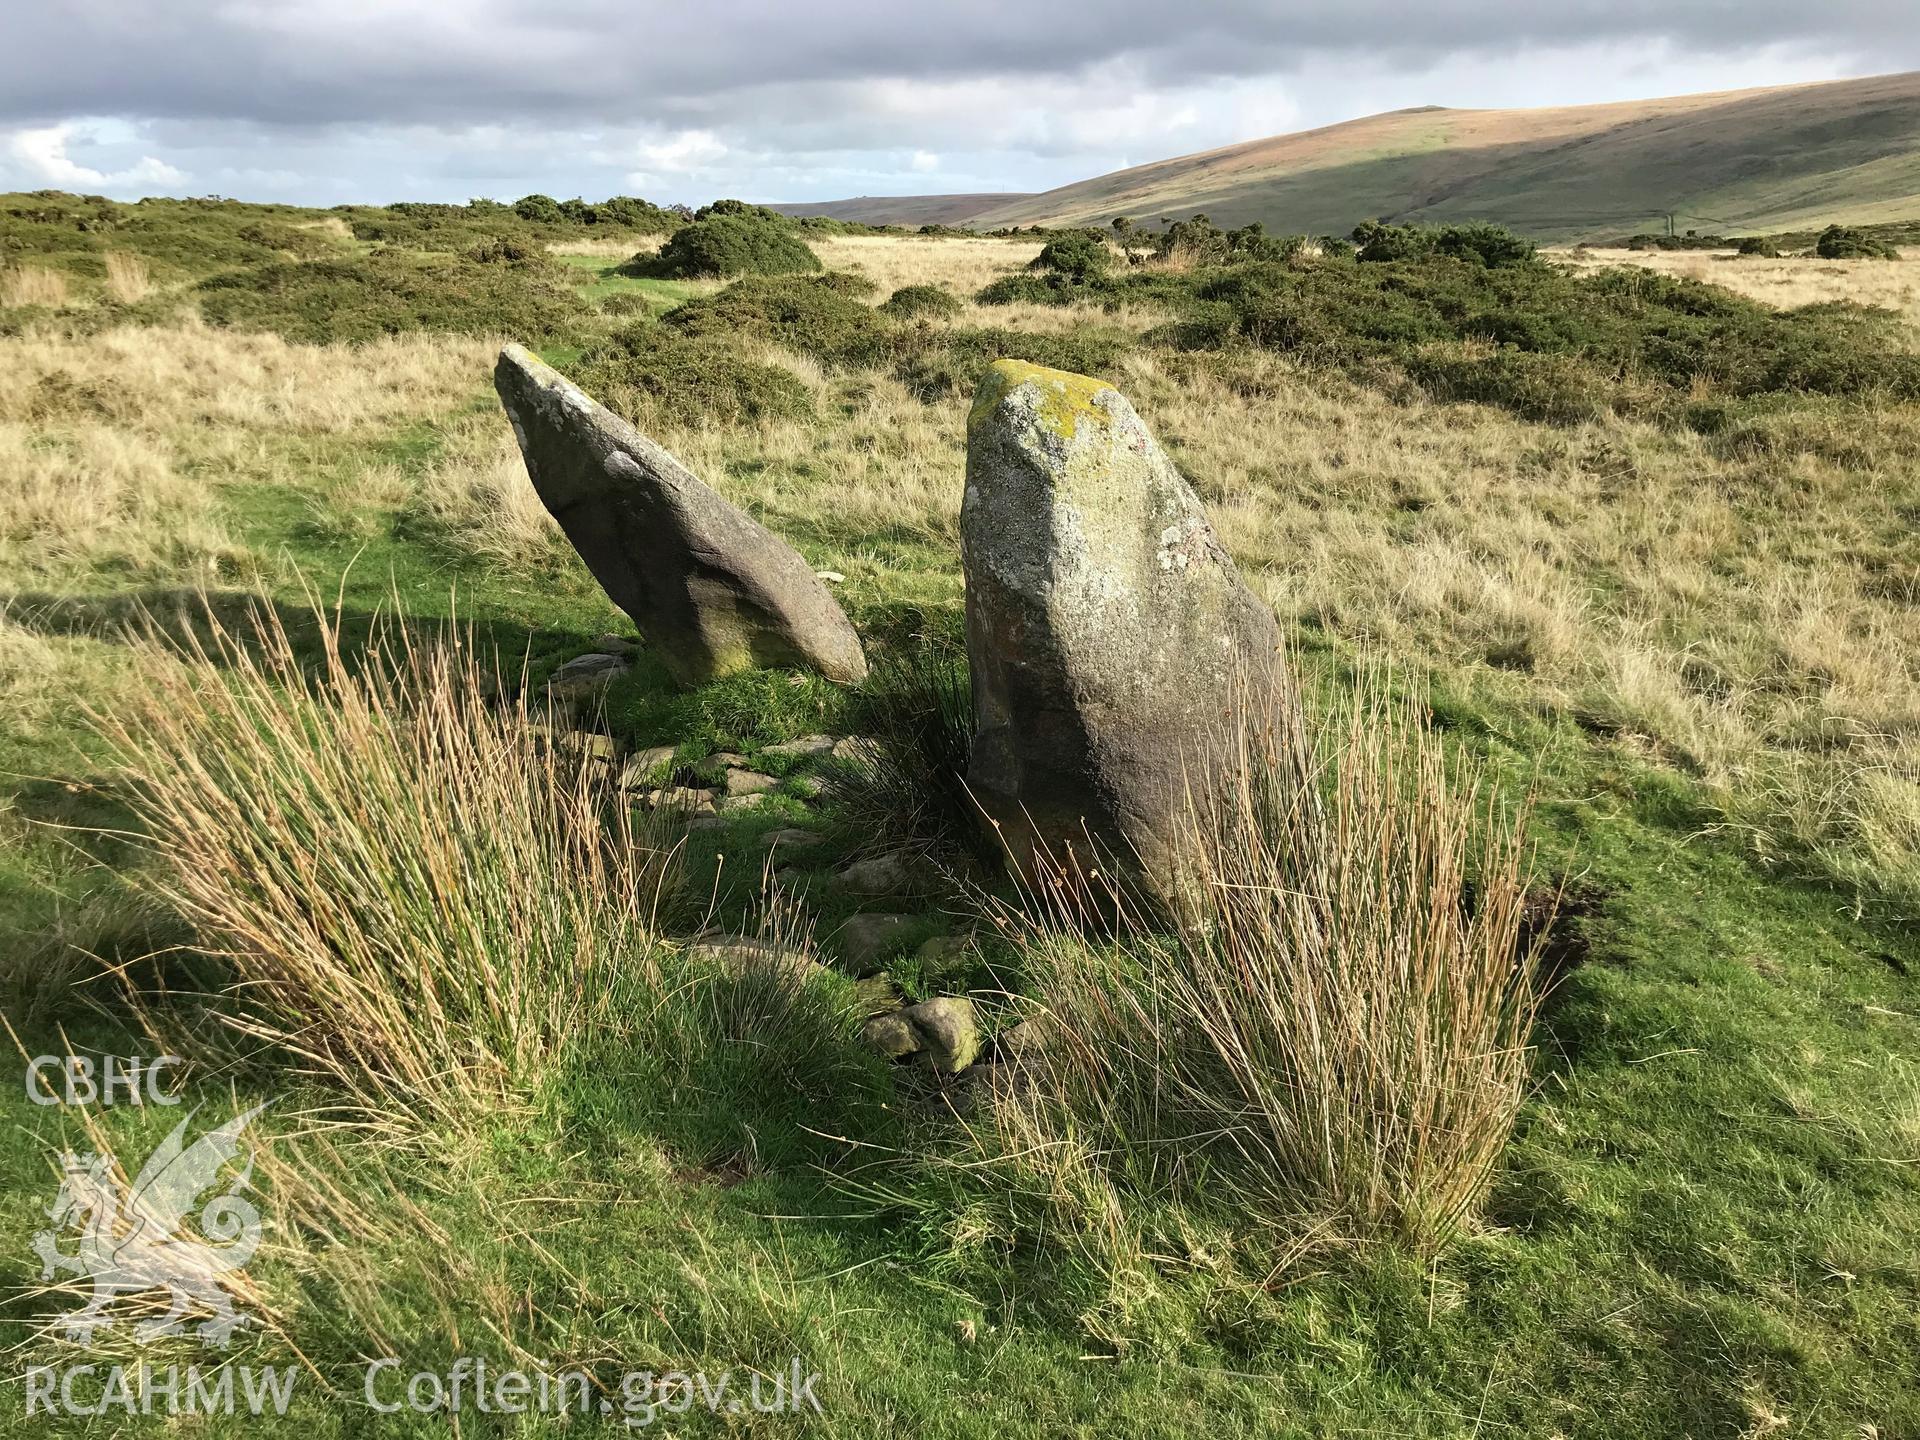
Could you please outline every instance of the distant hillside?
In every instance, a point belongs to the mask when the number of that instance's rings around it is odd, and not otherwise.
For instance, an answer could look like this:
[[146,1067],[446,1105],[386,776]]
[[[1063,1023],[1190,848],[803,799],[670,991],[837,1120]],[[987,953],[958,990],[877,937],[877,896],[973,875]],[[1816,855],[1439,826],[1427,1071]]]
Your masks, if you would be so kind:
[[[1038,224],[1103,224],[1122,213],[1148,225],[1202,211],[1225,226],[1259,220],[1281,232],[1343,233],[1365,217],[1426,221],[1492,219],[1549,242],[1594,239],[1663,228],[1671,211],[1679,228],[1744,232],[1802,229],[1835,220],[1866,222],[1920,218],[1920,72],[1871,78],[1598,105],[1522,110],[1409,109],[1140,166],[1026,197],[923,197],[953,223],[983,228]],[[912,205],[914,201],[850,201],[821,211],[852,216],[857,205]]]
[[797,218],[820,216],[868,224],[916,227],[928,224],[963,224],[973,215],[987,209],[1013,205],[1033,198],[1025,192],[1002,192],[996,193],[891,197],[859,197],[847,200],[813,203],[779,204],[770,207]]

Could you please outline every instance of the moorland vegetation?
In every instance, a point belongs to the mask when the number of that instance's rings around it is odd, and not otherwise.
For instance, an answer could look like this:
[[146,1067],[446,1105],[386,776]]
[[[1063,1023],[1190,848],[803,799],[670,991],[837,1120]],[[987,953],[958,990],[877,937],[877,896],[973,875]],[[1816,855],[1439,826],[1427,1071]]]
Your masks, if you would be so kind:
[[[635,201],[339,210],[35,195],[0,201],[0,568],[0,906],[8,1021],[26,1052],[176,1045],[212,1111],[271,1099],[256,1174],[270,1241],[249,1271],[243,1358],[298,1356],[336,1381],[369,1352],[437,1370],[476,1347],[529,1367],[819,1369],[826,1430],[864,1434],[1297,1432],[1901,1433],[1920,1425],[1920,979],[1920,618],[1911,562],[1920,457],[1920,363],[1906,260],[1542,252],[1492,227],[1366,227],[1338,243],[1207,223],[997,238],[863,233],[725,203],[686,217]],[[966,411],[979,371],[1004,356],[1112,379],[1188,475],[1245,580],[1282,618],[1297,688],[1275,724],[1235,732],[1249,782],[1225,817],[1187,817],[1204,904],[1123,923],[1010,883],[961,783],[972,733],[957,547]],[[557,707],[548,683],[569,660],[636,642],[534,496],[486,377],[499,338],[531,344],[828,573],[875,662],[859,688],[765,670],[681,690],[641,648],[589,705]],[[45,1152],[80,1140],[136,1168],[176,1116],[97,1111],[79,1135],[11,1089],[0,1250],[26,1257],[50,1192]],[[900,1001],[968,997],[995,1084],[882,1059],[860,1040],[878,989]],[[798,273],[662,272],[634,261],[704,227],[748,227],[814,259]],[[79,1354],[48,1322],[72,1297],[28,1280],[7,1302],[34,1363]],[[772,785],[696,826],[638,795],[724,788],[745,767]],[[353,1434],[352,1385],[308,1392],[272,1430]],[[861,862],[904,854],[912,880],[879,896],[847,883]],[[898,918],[861,963],[851,939],[875,913]],[[123,1329],[90,1353],[133,1354]]]

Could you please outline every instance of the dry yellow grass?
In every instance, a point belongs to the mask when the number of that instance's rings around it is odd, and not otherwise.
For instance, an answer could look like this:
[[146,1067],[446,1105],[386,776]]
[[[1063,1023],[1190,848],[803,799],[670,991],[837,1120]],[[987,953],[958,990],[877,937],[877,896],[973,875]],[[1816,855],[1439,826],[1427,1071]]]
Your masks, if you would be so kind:
[[656,253],[664,242],[664,236],[627,237],[621,238],[579,238],[549,243],[546,247],[548,253],[555,255],[568,255],[615,259],[622,259],[641,253],[649,254]]
[[1580,717],[1730,797],[1730,814],[1760,840],[1789,834],[1847,869],[1851,849],[1920,892],[1920,624],[1902,506],[1914,503],[1920,419],[1910,408],[1853,420],[1844,436],[1812,434],[1800,448],[1761,458],[1719,454],[1705,437],[1615,422],[1567,430],[1535,426],[1475,405],[1402,404],[1267,360],[1252,362],[1234,384],[1136,357],[1120,380],[1199,485],[1230,548],[1279,607],[1352,643],[1482,677]]
[[172,573],[201,572],[211,577],[238,562],[237,554],[209,515],[210,499],[205,485],[180,465],[170,444],[163,439],[97,426],[39,433],[19,424],[0,423],[0,564],[12,577],[43,576],[85,564],[109,560]]
[[292,346],[274,336],[226,332],[185,324],[166,328],[122,328],[84,339],[38,334],[0,339],[0,564],[15,580],[31,576],[40,584],[109,561],[147,573],[206,579],[245,572],[250,564],[217,523],[214,477],[285,482],[294,459],[285,442],[307,436],[340,436],[436,414],[469,397],[491,358],[491,346],[478,340],[408,335],[357,349]]
[[37,334],[0,339],[0,420],[95,419],[156,432],[207,426],[331,433],[413,419],[467,396],[492,362],[493,343],[478,339],[415,334],[384,339],[356,348],[293,345],[271,334],[228,331],[188,323],[165,327],[115,329],[86,339]]
[[352,228],[343,218],[336,216],[328,216],[317,220],[296,222],[296,228],[309,229],[339,241],[345,242],[353,240]]
[[1039,242],[983,238],[847,236],[811,241],[811,246],[827,268],[863,274],[877,286],[876,302],[907,285],[937,285],[965,298],[999,276],[1023,267],[1039,253]]
[[17,734],[36,728],[54,707],[63,665],[61,642],[37,632],[31,625],[15,618],[12,604],[0,606],[0,715],[5,715],[9,728]]
[[332,507],[363,513],[384,509],[405,509],[421,515],[472,553],[503,565],[535,568],[568,563],[573,552],[555,520],[534,491],[512,430],[495,415],[468,416],[446,428],[441,449],[423,469],[409,475],[393,465],[362,472],[347,490],[330,498]]
[[123,251],[110,251],[105,257],[107,291],[114,300],[128,304],[136,303],[146,298],[152,291],[151,275],[146,260],[140,255]]
[[1782,309],[1842,300],[1883,307],[1904,314],[1909,321],[1920,325],[1920,263],[1906,257],[1900,260],[1818,260],[1737,256],[1731,251],[1644,251],[1592,248],[1582,251],[1550,251],[1552,258],[1582,273],[1624,264],[1665,274],[1711,283]]
[[863,537],[893,530],[954,547],[957,562],[958,508],[964,460],[965,401],[957,398],[926,405],[893,378],[864,375],[827,380],[804,358],[787,356],[785,366],[815,387],[817,412],[835,416],[831,424],[779,420],[756,427],[663,428],[656,434],[661,443],[734,500],[763,514],[776,529],[827,534],[854,548],[845,568],[851,577],[879,580],[886,566],[868,551]]
[[0,270],[0,306],[15,308],[31,306],[61,307],[67,303],[69,294],[68,281],[62,273],[42,267],[19,265]]

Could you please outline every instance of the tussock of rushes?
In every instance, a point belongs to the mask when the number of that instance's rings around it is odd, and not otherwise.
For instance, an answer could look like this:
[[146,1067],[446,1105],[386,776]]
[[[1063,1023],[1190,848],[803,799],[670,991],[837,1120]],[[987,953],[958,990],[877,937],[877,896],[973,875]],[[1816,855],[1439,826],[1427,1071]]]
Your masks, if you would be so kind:
[[[93,720],[112,748],[159,863],[149,884],[232,972],[209,1013],[239,1039],[276,1048],[339,1089],[370,1118],[454,1118],[525,1094],[631,981],[643,981],[655,967],[652,915],[668,862],[609,797],[597,762],[548,744],[524,711],[488,705],[492,676],[461,632],[417,639],[396,619],[377,624],[367,653],[348,661],[337,624],[318,616],[320,665],[310,674],[278,614],[265,612],[244,635],[202,616],[205,637],[170,643],[153,630],[132,642],[142,690],[129,706]],[[149,1008],[163,1026],[177,1009]]]
[[112,251],[104,256],[108,292],[114,300],[128,304],[138,303],[148,297],[153,289],[148,265],[144,257],[130,252]]
[[0,306],[11,308],[32,306],[61,307],[68,302],[68,287],[66,277],[59,272],[36,266],[12,266],[0,272]]
[[915,637],[902,646],[875,651],[859,703],[858,726],[867,743],[863,763],[832,774],[829,791],[844,811],[844,828],[875,849],[906,844],[937,850],[962,846],[990,865],[1000,861],[996,842],[984,832],[978,807],[965,783],[974,733],[974,715],[964,653],[950,643],[931,637]]
[[[1004,1155],[1038,1155],[1082,1174],[1049,1176],[1044,1188],[1090,1201],[1117,1227],[1126,1206],[1096,1197],[1132,1194],[1226,1208],[1293,1235],[1398,1236],[1419,1247],[1441,1244],[1473,1213],[1527,1088],[1537,940],[1529,941],[1522,820],[1482,805],[1476,778],[1450,776],[1439,742],[1412,710],[1364,692],[1345,719],[1310,723],[1296,700],[1277,705],[1270,725],[1247,721],[1228,741],[1240,778],[1224,808],[1181,821],[1174,850],[1188,859],[1180,934],[1148,936],[1118,946],[1056,932],[1027,938],[1046,1043],[1025,1087],[1002,1094],[994,1114]],[[1077,1142],[1100,1136],[1098,1153]]]

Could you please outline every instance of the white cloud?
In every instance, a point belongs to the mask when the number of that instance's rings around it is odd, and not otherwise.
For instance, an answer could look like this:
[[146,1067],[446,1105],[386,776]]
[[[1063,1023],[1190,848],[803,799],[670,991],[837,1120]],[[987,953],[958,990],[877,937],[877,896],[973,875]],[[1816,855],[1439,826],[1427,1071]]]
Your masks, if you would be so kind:
[[86,134],[83,125],[69,120],[49,127],[17,130],[8,139],[7,150],[15,169],[34,183],[35,188],[81,188],[104,191],[160,191],[179,188],[189,178],[185,172],[153,156],[143,155],[130,166],[109,172],[77,163],[68,153],[69,145]]
[[694,173],[710,169],[729,153],[729,147],[709,130],[691,130],[682,132],[665,142],[643,145],[640,151],[648,169],[655,172],[677,174]]
[[940,161],[938,156],[932,152],[925,150],[916,150],[913,154],[910,161],[910,169],[916,173],[929,173],[939,169]]

